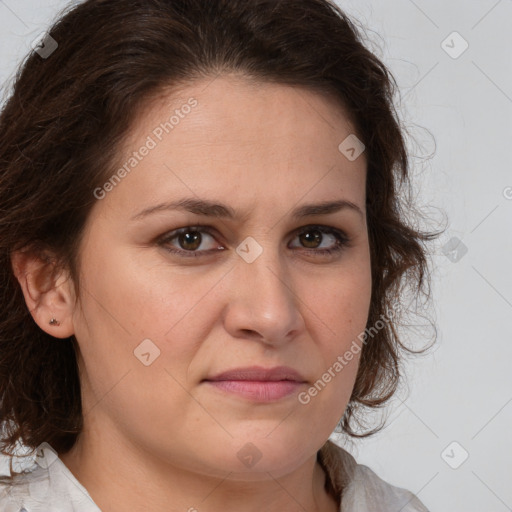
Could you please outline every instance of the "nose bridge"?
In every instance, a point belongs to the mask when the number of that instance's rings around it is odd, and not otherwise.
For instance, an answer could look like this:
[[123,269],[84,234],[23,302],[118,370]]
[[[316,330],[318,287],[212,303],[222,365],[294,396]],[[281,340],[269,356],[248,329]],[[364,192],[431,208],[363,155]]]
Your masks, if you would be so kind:
[[261,244],[254,238],[248,237],[238,246],[236,251],[239,257],[234,270],[234,275],[236,291],[231,296],[234,301],[231,305],[238,329],[248,330],[256,332],[262,337],[270,341],[276,341],[285,339],[291,331],[300,330],[302,321],[290,276],[280,254],[281,248],[276,246],[268,236]]
[[240,270],[241,283],[250,290],[257,290],[261,294],[263,293],[267,298],[283,300],[284,298],[288,301],[292,285],[288,283],[289,279],[280,254],[280,247],[275,247],[272,241],[267,237],[266,241],[261,243],[252,237],[247,237],[237,248],[237,253],[241,259],[238,263]]

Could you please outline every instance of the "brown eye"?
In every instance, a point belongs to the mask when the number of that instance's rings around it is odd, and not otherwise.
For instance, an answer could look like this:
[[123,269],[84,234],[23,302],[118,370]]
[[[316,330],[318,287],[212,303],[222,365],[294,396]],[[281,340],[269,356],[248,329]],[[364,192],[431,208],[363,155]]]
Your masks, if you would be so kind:
[[178,243],[179,243],[181,248],[188,250],[194,251],[201,245],[202,237],[199,231],[188,231],[187,232],[181,233],[177,236]]
[[[326,255],[342,251],[342,250],[349,245],[350,239],[343,231],[334,228],[323,226],[310,226],[301,230],[298,234],[298,238],[300,242],[300,246],[298,248],[302,247],[313,254]],[[321,247],[324,242],[328,242],[327,246]]]
[[322,239],[322,235],[320,231],[315,230],[311,230],[302,233],[299,235],[302,243],[306,248],[315,248],[321,243]]
[[[225,249],[220,244],[216,243],[213,232],[210,228],[201,226],[191,226],[176,230],[166,235],[159,241],[159,245],[165,248],[168,252],[186,257],[190,256],[194,257],[209,254],[214,251]],[[200,250],[198,249],[207,244],[208,238],[213,239],[210,243],[210,248],[207,247]]]

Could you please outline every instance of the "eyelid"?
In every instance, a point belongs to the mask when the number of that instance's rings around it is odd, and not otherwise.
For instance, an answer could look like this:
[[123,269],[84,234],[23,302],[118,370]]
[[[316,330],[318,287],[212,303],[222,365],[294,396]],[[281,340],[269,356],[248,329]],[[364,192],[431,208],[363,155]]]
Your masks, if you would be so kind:
[[[293,237],[292,239],[305,232],[316,230],[334,237],[336,241],[335,247],[331,249],[316,249],[314,248],[298,247],[303,251],[320,255],[330,254],[334,255],[342,252],[346,248],[351,246],[351,239],[344,230],[331,226],[319,224],[308,224],[292,231]],[[191,232],[196,231],[205,233],[215,239],[217,238],[217,230],[209,225],[194,224],[172,230],[157,239],[157,243],[170,253],[185,257],[193,257],[208,256],[215,252],[219,252],[220,248],[195,251],[187,251],[183,249],[170,249],[165,245],[177,237],[184,232]],[[224,247],[220,250],[226,250]]]
[[340,240],[348,243],[350,239],[344,230],[330,226],[318,224],[311,224],[298,229],[294,231],[295,236],[310,231],[316,230],[322,232],[320,233],[329,234]]
[[[212,226],[198,224],[194,224],[175,229],[166,233],[162,236],[158,238],[157,243],[163,245],[178,237],[182,233],[187,232],[191,232],[196,231],[207,234],[216,240],[216,231]],[[204,253],[214,250],[192,251],[186,251],[182,249],[181,250],[177,249],[177,252],[185,252],[189,254],[196,253]]]

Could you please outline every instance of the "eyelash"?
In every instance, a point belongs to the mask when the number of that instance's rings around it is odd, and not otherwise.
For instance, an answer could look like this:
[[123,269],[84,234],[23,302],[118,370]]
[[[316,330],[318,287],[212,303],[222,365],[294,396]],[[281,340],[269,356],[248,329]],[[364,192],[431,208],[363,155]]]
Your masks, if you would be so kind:
[[[210,251],[188,251],[172,248],[170,248],[167,244],[176,238],[181,234],[189,232],[199,232],[206,233],[214,239],[214,230],[208,226],[199,225],[189,226],[175,230],[161,238],[158,244],[170,253],[185,257],[202,257],[211,254]],[[326,226],[318,225],[309,225],[299,230],[295,236],[299,236],[310,231],[319,231],[323,234],[332,234],[336,239],[336,243],[334,248],[330,249],[312,249],[304,248],[305,252],[315,253],[315,255],[331,255],[340,252],[350,245],[350,238],[342,231],[338,229]],[[213,248],[212,252],[219,252]]]

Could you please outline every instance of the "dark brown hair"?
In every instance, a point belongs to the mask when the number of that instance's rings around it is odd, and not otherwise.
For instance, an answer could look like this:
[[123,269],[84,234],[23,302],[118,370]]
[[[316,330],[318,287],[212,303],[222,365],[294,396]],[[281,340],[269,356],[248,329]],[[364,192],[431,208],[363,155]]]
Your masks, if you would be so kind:
[[[13,88],[0,114],[0,423],[5,431],[1,452],[11,456],[18,441],[32,449],[47,441],[58,453],[70,450],[82,428],[80,385],[76,357],[78,347],[75,337],[57,341],[34,323],[11,267],[10,254],[20,249],[56,255],[61,269],[68,268],[78,290],[80,236],[95,200],[93,190],[105,183],[117,166],[118,151],[140,112],[164,90],[232,71],[257,80],[307,87],[318,92],[334,94],[349,115],[360,140],[365,144],[367,163],[367,212],[373,285],[368,327],[373,326],[399,299],[404,288],[425,296],[429,278],[425,243],[437,235],[412,228],[399,191],[410,191],[409,162],[402,128],[394,106],[396,81],[381,61],[364,45],[362,35],[355,25],[334,3],[322,0],[88,0],[65,10],[48,32],[59,46],[46,58],[32,51],[19,67]],[[378,408],[394,394],[399,383],[401,352],[409,349],[399,340],[396,316],[364,344],[354,389],[340,426],[349,436],[360,437],[374,433],[382,426],[362,434],[352,429],[361,408]]]

